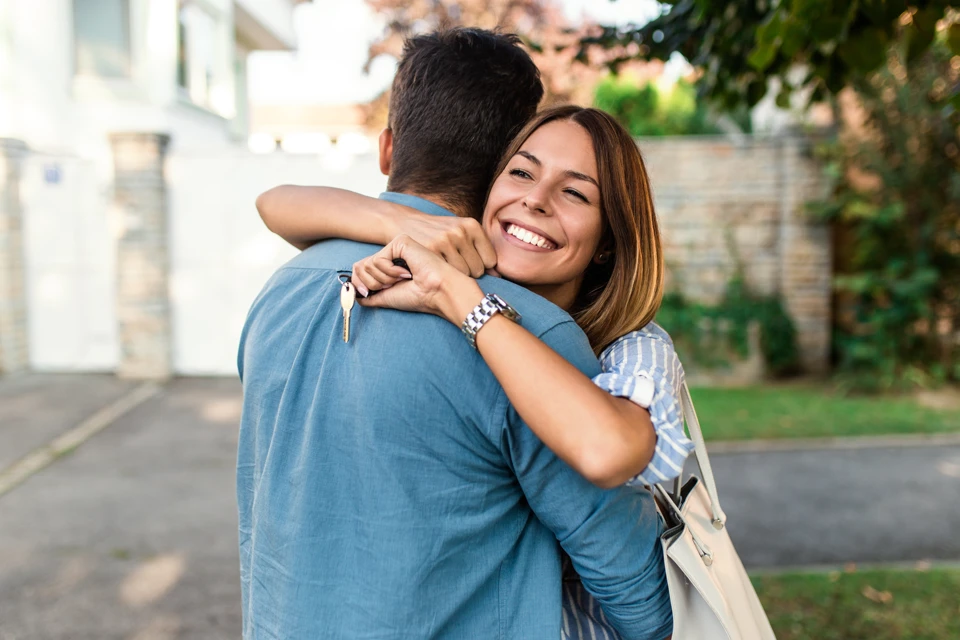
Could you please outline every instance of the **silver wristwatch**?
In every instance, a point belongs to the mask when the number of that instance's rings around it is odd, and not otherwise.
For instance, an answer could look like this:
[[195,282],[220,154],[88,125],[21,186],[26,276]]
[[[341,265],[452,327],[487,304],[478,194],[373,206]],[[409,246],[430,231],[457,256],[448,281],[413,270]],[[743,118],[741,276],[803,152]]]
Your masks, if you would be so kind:
[[522,317],[516,310],[497,295],[489,292],[478,305],[468,314],[461,327],[463,333],[471,347],[476,348],[476,334],[496,313],[500,313],[506,318],[520,324]]

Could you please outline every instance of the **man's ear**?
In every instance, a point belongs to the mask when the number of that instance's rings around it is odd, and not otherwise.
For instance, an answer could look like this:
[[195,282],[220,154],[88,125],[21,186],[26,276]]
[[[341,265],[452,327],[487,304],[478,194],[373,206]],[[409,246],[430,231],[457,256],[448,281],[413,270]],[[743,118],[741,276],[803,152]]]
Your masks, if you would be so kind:
[[390,176],[392,161],[393,141],[392,128],[384,128],[379,137],[379,164],[382,175]]

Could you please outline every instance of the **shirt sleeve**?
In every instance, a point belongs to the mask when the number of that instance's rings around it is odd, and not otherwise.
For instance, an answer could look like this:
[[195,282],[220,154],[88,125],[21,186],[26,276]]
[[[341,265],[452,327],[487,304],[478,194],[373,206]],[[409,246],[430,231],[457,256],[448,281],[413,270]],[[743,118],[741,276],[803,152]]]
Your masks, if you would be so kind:
[[[600,603],[609,621],[624,638],[664,638],[672,632],[672,615],[660,539],[663,526],[649,490],[624,485],[610,490],[602,490],[589,482],[551,452],[522,421],[504,397],[506,417],[501,446],[505,457],[512,469],[531,508],[539,519],[555,536],[570,558],[585,587]],[[540,338],[589,377],[600,370],[583,332],[571,321],[556,325]]]
[[643,329],[626,334],[607,348],[601,356],[601,373],[593,378],[595,384],[613,395],[626,398],[649,410],[657,438],[655,452],[648,466],[627,484],[650,485],[675,479],[682,473],[684,462],[695,446],[685,433],[679,399],[684,381],[684,372],[669,335],[656,324],[652,323]]

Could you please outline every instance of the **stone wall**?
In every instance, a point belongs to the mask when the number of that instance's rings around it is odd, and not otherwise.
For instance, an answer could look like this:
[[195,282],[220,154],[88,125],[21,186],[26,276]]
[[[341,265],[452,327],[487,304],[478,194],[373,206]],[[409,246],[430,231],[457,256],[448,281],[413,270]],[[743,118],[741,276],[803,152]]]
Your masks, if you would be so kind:
[[639,142],[652,180],[659,219],[663,233],[668,272],[668,288],[679,290],[692,299],[711,304],[719,299],[740,261],[749,287],[759,294],[780,293],[796,326],[804,372],[821,374],[829,368],[831,276],[832,262],[828,227],[810,221],[804,213],[804,203],[823,194],[824,184],[820,170],[809,154],[809,142],[799,137],[746,137],[735,139],[725,137],[645,138]]
[[145,379],[169,377],[172,373],[171,360],[172,341],[170,312],[167,189],[164,178],[164,159],[169,139],[167,135],[148,133],[119,133],[111,136],[114,160],[114,203],[121,216],[121,232],[117,247],[117,306],[120,346],[120,361],[117,374],[124,377]]
[[0,375],[22,371],[28,367],[28,345],[26,323],[26,308],[22,218],[20,194],[21,167],[26,151],[26,145],[19,140],[0,138]]

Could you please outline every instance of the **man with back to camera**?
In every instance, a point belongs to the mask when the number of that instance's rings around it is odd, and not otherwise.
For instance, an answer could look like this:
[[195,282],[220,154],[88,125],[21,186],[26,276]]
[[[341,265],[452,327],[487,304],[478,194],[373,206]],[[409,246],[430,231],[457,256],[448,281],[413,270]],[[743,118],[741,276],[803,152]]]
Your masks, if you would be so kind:
[[[670,633],[671,619],[664,572],[639,578],[636,571],[659,546],[659,525],[649,493],[623,488],[605,491],[593,486],[553,455],[521,421],[485,363],[454,326],[435,316],[355,307],[348,342],[343,342],[340,276],[379,247],[342,240],[318,242],[273,275],[251,308],[241,340],[238,364],[245,391],[237,470],[244,638],[453,638],[558,639],[561,621],[559,540],[624,638],[663,637]],[[456,29],[412,38],[407,42],[392,89],[389,129],[381,136],[381,168],[389,175],[388,192],[380,197],[435,215],[474,215],[480,211],[495,168],[512,135],[532,116],[543,93],[538,70],[514,37],[473,29]],[[565,312],[525,289],[496,277],[479,279],[485,293],[496,293],[522,314],[524,326],[591,378],[600,370],[585,336]]]

